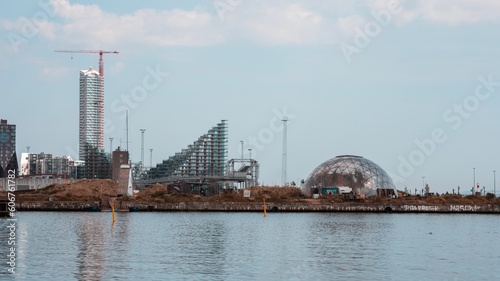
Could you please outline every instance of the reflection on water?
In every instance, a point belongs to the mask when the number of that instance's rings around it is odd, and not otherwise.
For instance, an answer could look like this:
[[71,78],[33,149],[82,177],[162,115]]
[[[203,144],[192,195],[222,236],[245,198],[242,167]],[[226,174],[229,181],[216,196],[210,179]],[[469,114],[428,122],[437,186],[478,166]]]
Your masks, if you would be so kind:
[[101,280],[103,276],[104,256],[104,252],[106,244],[106,238],[103,233],[103,231],[111,229],[106,228],[103,221],[95,217],[87,216],[75,216],[75,219],[78,220],[75,231],[78,238],[78,252],[76,258],[78,265],[78,272],[74,273],[77,279],[90,280]]
[[[19,213],[19,269],[15,279],[34,280],[333,280],[495,280],[500,271],[495,264],[500,258],[500,247],[496,242],[500,233],[500,217],[492,215],[375,214],[351,213],[299,213],[293,214],[271,213],[266,219],[259,213],[117,213],[117,223],[112,224],[110,213],[26,213]],[[5,242],[5,231],[1,231],[0,238]]]

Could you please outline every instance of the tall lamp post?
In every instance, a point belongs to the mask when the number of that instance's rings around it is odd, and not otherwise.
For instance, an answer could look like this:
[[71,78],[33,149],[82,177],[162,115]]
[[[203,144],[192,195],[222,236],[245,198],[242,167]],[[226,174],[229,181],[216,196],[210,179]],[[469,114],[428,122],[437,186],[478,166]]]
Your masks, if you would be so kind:
[[473,181],[472,194],[474,194],[475,189],[476,185],[475,174],[475,166],[473,169]]
[[240,141],[241,145],[241,162],[242,160],[241,165],[242,168],[244,165],[243,161],[244,157],[244,141],[242,140]]
[[151,148],[149,149],[150,153],[150,167],[148,173],[147,172],[148,178],[149,178],[153,177],[151,175],[151,171],[153,167],[152,166],[152,155],[153,149]]
[[496,198],[496,172],[497,171],[493,170],[494,176],[494,195]]
[[144,131],[145,133],[146,129],[140,129],[141,133],[141,162],[140,169],[141,173],[143,171],[144,161]]
[[109,138],[110,142],[110,159],[112,159],[112,148],[113,138],[111,137]]
[[153,149],[152,148],[148,150],[150,150],[150,168],[152,168],[152,155]]
[[241,159],[245,158],[244,157],[244,152],[243,154],[244,148],[244,141],[240,141],[241,145]]

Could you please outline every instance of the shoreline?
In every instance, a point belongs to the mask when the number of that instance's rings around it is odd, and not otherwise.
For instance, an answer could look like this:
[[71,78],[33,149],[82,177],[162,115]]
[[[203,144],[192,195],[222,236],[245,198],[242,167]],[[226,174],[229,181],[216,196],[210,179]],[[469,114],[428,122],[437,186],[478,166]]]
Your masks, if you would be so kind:
[[[444,205],[422,204],[378,203],[323,203],[317,204],[298,202],[279,203],[267,202],[266,205],[267,212],[286,212],[290,213],[305,212],[353,212],[376,213],[466,213],[489,214],[500,214],[500,205],[496,204],[450,204]],[[168,203],[140,202],[123,202],[117,202],[115,210],[119,212],[263,212],[263,203],[235,202],[190,202]],[[55,202],[22,202],[16,203],[16,209],[21,212],[26,211],[68,211],[101,212],[111,211],[111,208],[102,208],[100,202],[66,201],[57,201]]]

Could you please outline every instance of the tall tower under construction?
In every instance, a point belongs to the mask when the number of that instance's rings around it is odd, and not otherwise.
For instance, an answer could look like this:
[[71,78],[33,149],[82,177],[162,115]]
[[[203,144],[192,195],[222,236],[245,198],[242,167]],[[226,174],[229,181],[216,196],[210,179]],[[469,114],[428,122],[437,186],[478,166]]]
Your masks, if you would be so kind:
[[103,142],[103,97],[101,81],[99,72],[91,68],[89,70],[80,70],[80,92],[79,115],[79,159],[85,161],[83,170],[79,177],[86,178],[110,178],[110,161],[104,153]]
[[79,116],[79,155],[80,159],[83,159],[87,153],[89,148],[95,148],[102,149],[99,145],[102,140],[99,135],[102,124],[100,117],[100,112],[99,108],[100,104],[100,87],[99,72],[91,68],[88,70],[80,70],[80,93]]

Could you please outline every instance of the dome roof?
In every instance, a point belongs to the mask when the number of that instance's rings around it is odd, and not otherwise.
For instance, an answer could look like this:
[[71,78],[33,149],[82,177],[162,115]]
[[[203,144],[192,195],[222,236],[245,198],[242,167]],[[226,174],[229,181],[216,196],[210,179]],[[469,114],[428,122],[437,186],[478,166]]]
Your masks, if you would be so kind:
[[397,197],[397,191],[392,180],[382,168],[373,162],[363,157],[350,155],[341,155],[326,161],[314,169],[309,176],[306,182],[305,188],[308,194],[311,188],[319,188],[349,186],[355,194],[363,194],[369,196],[377,195],[377,189],[393,189]]

